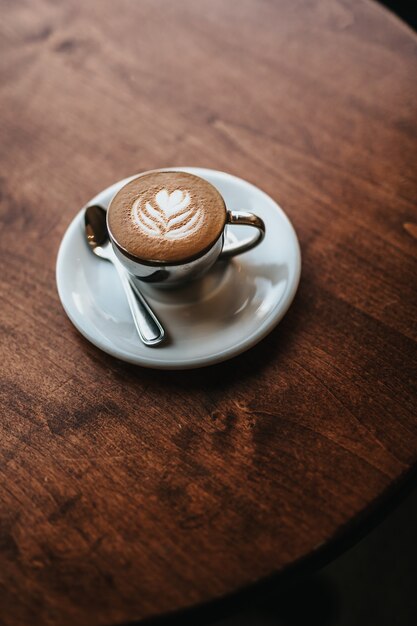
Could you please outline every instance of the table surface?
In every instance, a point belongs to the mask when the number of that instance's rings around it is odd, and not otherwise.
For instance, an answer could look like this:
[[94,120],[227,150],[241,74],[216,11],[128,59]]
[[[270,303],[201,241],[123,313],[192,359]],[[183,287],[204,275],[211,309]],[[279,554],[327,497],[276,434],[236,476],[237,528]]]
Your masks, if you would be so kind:
[[[416,469],[417,460],[416,360],[417,266],[416,162],[417,38],[404,24],[372,1],[321,1],[212,0],[208,2],[157,0],[0,2],[0,89],[1,287],[0,556],[0,620],[3,625],[83,625],[114,624],[161,615],[223,598],[269,576],[284,573],[344,537]],[[62,310],[55,287],[55,261],[60,240],[78,208],[103,187],[134,172],[171,165],[195,165],[228,171],[260,186],[283,206],[299,234],[304,263],[300,288],[290,311],[273,333],[253,350],[223,365],[191,372],[157,372],[130,366],[100,352],[79,335]]]

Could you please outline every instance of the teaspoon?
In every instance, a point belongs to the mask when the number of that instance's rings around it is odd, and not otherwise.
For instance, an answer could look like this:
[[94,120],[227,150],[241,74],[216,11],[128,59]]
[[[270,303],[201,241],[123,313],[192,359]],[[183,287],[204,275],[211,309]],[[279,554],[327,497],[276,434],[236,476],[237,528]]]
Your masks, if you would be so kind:
[[143,343],[149,346],[154,346],[162,342],[165,336],[164,329],[142,294],[134,283],[130,280],[126,271],[118,260],[113,250],[109,237],[106,220],[106,210],[97,204],[86,207],[84,216],[85,222],[85,230],[88,244],[93,252],[99,257],[112,263],[117,271],[123,287],[132,314],[136,329]]

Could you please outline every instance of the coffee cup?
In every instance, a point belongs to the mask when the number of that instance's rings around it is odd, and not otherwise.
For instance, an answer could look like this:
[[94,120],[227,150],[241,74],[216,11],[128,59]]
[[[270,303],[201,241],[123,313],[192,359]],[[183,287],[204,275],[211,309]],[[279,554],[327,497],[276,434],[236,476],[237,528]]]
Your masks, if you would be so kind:
[[[218,260],[246,252],[260,243],[265,235],[265,225],[261,218],[250,212],[228,210],[221,194],[212,184],[196,175],[184,171],[158,170],[143,173],[126,183],[111,200],[107,214],[107,222],[110,238],[116,257],[134,278],[158,287],[175,287],[201,276]],[[256,232],[245,240],[230,243],[225,241],[225,228],[233,225],[248,226]]]

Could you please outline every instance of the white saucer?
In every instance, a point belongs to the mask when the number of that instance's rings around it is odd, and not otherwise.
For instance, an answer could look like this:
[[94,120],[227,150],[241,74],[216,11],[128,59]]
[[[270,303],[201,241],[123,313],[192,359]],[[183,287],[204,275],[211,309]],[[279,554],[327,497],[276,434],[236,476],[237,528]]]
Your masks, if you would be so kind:
[[[157,347],[148,347],[142,344],[137,336],[126,301],[115,270],[111,264],[94,256],[88,248],[84,233],[83,209],[78,213],[66,231],[58,253],[56,272],[58,291],[64,309],[75,326],[88,340],[107,353],[131,363],[153,368],[168,369],[194,368],[215,364],[235,356],[255,345],[270,332],[285,314],[295,295],[299,281],[301,265],[300,249],[294,229],[283,211],[269,196],[248,182],[223,172],[199,168],[171,168],[190,172],[206,179],[218,188],[230,210],[247,210],[258,214],[266,223],[266,237],[258,247],[227,262],[218,262],[210,272],[201,279],[179,290],[165,291],[144,284],[143,291],[163,324],[169,336],[168,342]],[[101,192],[89,203],[97,203],[107,207],[112,197],[129,179],[124,179]],[[230,227],[228,237],[238,239],[247,236],[247,227]]]

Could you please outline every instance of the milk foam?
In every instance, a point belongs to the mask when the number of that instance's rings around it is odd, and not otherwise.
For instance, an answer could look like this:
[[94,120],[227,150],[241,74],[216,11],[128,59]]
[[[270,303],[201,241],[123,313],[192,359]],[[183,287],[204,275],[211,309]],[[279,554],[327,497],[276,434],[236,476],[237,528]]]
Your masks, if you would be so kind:
[[156,193],[153,201],[147,201],[143,196],[139,196],[133,203],[131,214],[133,224],[148,236],[173,240],[184,239],[196,233],[203,223],[204,217],[202,209],[192,202],[190,192],[186,190],[177,189],[170,193],[164,188]]
[[199,255],[213,245],[221,235],[226,222],[227,212],[224,201],[217,189],[207,181],[190,173],[172,170],[147,172],[131,180],[116,193],[111,202],[108,211],[108,226],[113,240],[124,251],[141,261],[155,263],[166,263],[185,262]]

